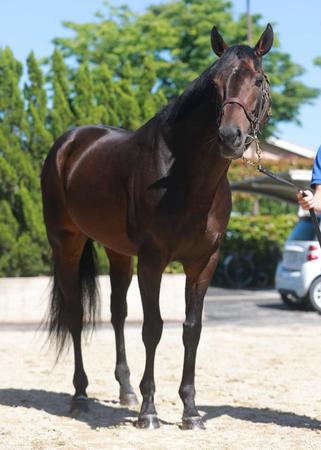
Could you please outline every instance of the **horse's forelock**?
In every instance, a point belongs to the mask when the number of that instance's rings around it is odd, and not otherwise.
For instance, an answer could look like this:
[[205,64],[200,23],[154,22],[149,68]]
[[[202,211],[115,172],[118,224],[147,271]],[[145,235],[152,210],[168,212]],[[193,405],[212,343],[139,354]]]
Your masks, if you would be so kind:
[[221,57],[218,61],[216,67],[217,70],[224,70],[234,65],[238,65],[242,61],[247,61],[249,65],[253,64],[254,69],[256,70],[260,69],[262,64],[261,59],[257,56],[252,48],[246,45],[235,45],[228,48]]

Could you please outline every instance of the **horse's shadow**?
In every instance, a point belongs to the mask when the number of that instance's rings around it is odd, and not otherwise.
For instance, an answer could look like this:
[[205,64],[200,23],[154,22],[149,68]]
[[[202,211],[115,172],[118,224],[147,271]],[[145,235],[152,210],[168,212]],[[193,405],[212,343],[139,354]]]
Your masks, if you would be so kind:
[[[71,398],[70,394],[34,389],[19,389],[10,388],[6,389],[0,389],[0,405],[15,407],[20,407],[31,408],[44,411],[52,415],[70,417],[69,410]],[[98,427],[110,427],[121,424],[129,423],[133,423],[133,418],[138,417],[138,412],[131,410],[126,407],[116,406],[118,402],[110,400],[105,400],[101,401],[92,397],[89,401],[89,413],[81,413],[74,418],[87,424],[94,429]]]
[[[272,423],[284,427],[289,427],[311,429],[321,429],[321,421],[307,416],[265,408],[259,408],[225,405],[216,406],[205,405],[199,406],[199,410],[204,413],[203,418],[205,422],[214,419],[223,415],[227,415],[238,420],[243,420],[254,423]],[[71,398],[70,394],[34,389],[21,389],[9,388],[7,389],[0,389],[0,405],[15,407],[20,407],[31,408],[44,411],[49,414],[58,416],[71,417],[68,412]],[[117,401],[107,400],[100,401],[97,399],[93,398],[89,400],[89,412],[80,414],[75,418],[79,421],[87,423],[91,428],[104,427],[106,428],[128,423],[133,424],[134,420],[138,417],[138,412],[125,407],[117,406]],[[174,425],[174,424],[160,420],[164,424]]]
[[205,422],[223,415],[227,415],[235,419],[242,420],[254,423],[260,423],[265,424],[272,423],[284,427],[303,428],[312,430],[321,429],[321,422],[305,415],[301,415],[290,412],[279,411],[267,408],[259,408],[227,405],[213,406],[203,405],[205,406],[199,406],[199,410],[205,413],[203,419]]

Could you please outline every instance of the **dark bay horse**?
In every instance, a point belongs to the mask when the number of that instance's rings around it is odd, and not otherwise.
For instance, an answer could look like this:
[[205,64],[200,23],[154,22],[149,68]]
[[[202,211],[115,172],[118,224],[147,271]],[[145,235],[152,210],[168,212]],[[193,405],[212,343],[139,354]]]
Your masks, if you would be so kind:
[[244,45],[228,46],[214,26],[211,34],[212,48],[220,58],[187,88],[183,94],[135,132],[105,126],[84,126],[67,132],[53,144],[44,165],[42,175],[43,208],[48,237],[54,255],[54,282],[51,301],[49,322],[50,332],[57,338],[58,346],[62,349],[70,332],[74,346],[75,366],[73,381],[75,392],[71,405],[72,410],[86,409],[88,380],[83,366],[81,346],[82,326],[94,318],[96,304],[95,275],[91,241],[98,241],[103,245],[110,262],[111,298],[111,314],[116,340],[116,361],[115,376],[120,385],[120,399],[122,404],[131,404],[137,400],[130,383],[130,374],[126,359],[123,329],[127,312],[126,295],[132,276],[132,256],[138,255],[138,278],[144,313],[142,336],[146,351],[146,364],[140,387],[143,400],[137,424],[141,428],[159,427],[159,423],[154,403],[154,361],[156,348],[161,337],[163,324],[159,307],[159,294],[162,272],[168,263],[175,260],[182,263],[186,276],[186,319],[183,325],[183,340],[185,351],[183,372],[179,393],[184,405],[183,429],[204,428],[195,403],[194,373],[196,353],[201,332],[203,300],[218,261],[220,239],[227,226],[231,208],[231,199],[227,173],[231,160],[241,157],[254,135],[266,121],[270,104],[269,86],[262,68],[262,57],[270,50],[273,40],[273,29],[268,25],[254,48]]

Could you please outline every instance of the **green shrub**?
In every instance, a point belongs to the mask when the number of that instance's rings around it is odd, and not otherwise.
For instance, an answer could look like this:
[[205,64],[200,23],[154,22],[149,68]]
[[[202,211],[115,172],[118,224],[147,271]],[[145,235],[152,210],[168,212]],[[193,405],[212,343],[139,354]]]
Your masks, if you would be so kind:
[[[222,286],[226,285],[226,281],[224,277],[223,263],[227,256],[233,254],[233,255],[242,256],[250,255],[257,270],[263,272],[267,275],[267,280],[266,284],[271,286],[273,283],[276,266],[280,258],[283,245],[295,223],[297,219],[296,215],[288,214],[289,215],[266,216],[246,216],[232,217],[229,223],[227,231],[221,243],[220,262],[213,279],[213,285]],[[254,279],[252,286],[256,286],[259,280]]]

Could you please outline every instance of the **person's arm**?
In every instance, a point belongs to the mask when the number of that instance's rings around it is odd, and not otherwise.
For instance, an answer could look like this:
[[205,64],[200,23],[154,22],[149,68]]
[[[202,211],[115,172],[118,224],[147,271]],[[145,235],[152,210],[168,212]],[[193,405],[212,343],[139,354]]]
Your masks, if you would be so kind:
[[321,145],[316,154],[313,165],[311,183],[311,187],[316,190],[314,194],[308,190],[304,191],[306,195],[304,198],[299,192],[297,195],[299,205],[305,210],[308,210],[314,208],[317,212],[321,212]]
[[314,196],[312,192],[308,190],[304,191],[306,195],[304,198],[301,193],[298,193],[297,196],[299,205],[305,210],[310,210],[308,209],[314,208],[316,212],[321,212],[321,185],[315,185],[315,191]]

